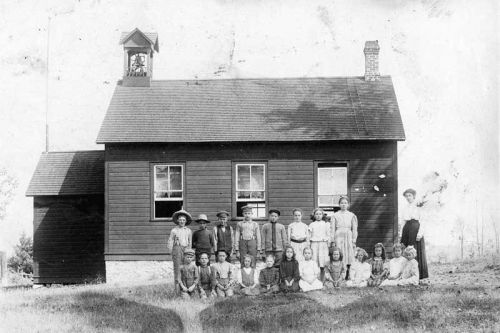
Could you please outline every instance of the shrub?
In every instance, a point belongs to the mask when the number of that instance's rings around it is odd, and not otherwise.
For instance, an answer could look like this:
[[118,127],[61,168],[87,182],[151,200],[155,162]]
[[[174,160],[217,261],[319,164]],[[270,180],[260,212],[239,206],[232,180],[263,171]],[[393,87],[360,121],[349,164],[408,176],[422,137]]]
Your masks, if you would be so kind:
[[27,274],[33,274],[33,243],[32,238],[23,233],[19,239],[19,244],[15,245],[14,250],[14,255],[9,258],[7,264],[10,269],[16,272],[21,272]]

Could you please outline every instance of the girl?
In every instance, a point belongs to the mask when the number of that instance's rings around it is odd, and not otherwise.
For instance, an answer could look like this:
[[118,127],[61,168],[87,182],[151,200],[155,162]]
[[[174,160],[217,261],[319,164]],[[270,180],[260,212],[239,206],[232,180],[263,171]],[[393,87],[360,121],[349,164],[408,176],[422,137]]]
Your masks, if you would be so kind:
[[368,281],[368,286],[379,286],[386,277],[388,273],[388,269],[387,264],[385,253],[385,249],[382,243],[377,243],[374,247],[373,257],[370,261],[371,269],[371,275]]
[[241,295],[250,296],[255,296],[259,294],[259,286],[258,275],[256,274],[256,270],[252,267],[253,257],[247,254],[243,258],[244,266],[239,271],[237,275],[237,279],[238,285],[235,287],[235,291]]
[[417,260],[414,259],[417,255],[417,251],[413,247],[409,247],[404,250],[407,261],[403,270],[401,277],[398,281],[398,285],[419,285],[419,269]]
[[342,261],[346,270],[346,279],[348,279],[350,267],[354,260],[354,250],[356,247],[358,221],[356,216],[352,212],[348,211],[349,203],[349,199],[346,197],[341,197],[339,201],[340,210],[333,215],[333,222],[331,225],[331,232],[333,241],[336,247],[340,248],[343,255]]
[[407,199],[408,204],[403,207],[402,214],[402,218],[404,225],[402,230],[401,241],[406,247],[411,246],[416,247],[419,269],[419,273],[420,279],[428,278],[428,271],[425,250],[425,244],[422,226],[420,222],[420,210],[415,201],[416,191],[412,189],[408,189],[403,192],[403,196]]
[[368,255],[366,251],[361,248],[357,248],[356,253],[356,261],[352,264],[350,274],[349,280],[346,282],[346,286],[351,287],[367,287],[367,282],[370,277],[371,273],[371,266],[365,261],[368,259]]
[[320,272],[319,268],[316,262],[312,259],[313,255],[313,250],[310,248],[305,248],[303,252],[304,257],[304,261],[299,263],[299,272],[300,276],[299,285],[303,292],[322,289],[323,285],[321,281],[318,279]]
[[345,274],[344,266],[342,260],[342,254],[341,250],[337,247],[332,247],[330,254],[330,263],[326,266],[325,273],[325,288],[339,288],[342,282],[345,278],[344,272]]
[[280,290],[284,292],[295,292],[299,291],[299,283],[300,277],[299,264],[295,257],[295,252],[292,246],[288,245],[285,249],[284,253],[283,258],[280,265]]
[[168,240],[167,245],[168,250],[171,254],[174,268],[174,278],[176,285],[176,290],[178,290],[177,282],[179,277],[179,270],[184,261],[184,253],[185,249],[190,249],[192,245],[192,230],[186,227],[192,222],[192,217],[188,212],[184,210],[176,211],[172,216],[172,220],[177,226],[172,229]]
[[389,273],[387,279],[382,282],[381,286],[392,285],[396,285],[392,283],[400,279],[404,267],[408,259],[402,256],[403,248],[404,250],[404,245],[400,244],[394,244],[393,249],[393,253],[394,257],[389,261]]
[[302,211],[299,209],[294,209],[293,212],[294,222],[291,223],[288,228],[288,237],[289,243],[293,249],[295,254],[296,254],[296,258],[299,262],[304,260],[303,253],[304,248],[309,247],[309,242],[308,238],[309,234],[308,231],[308,227],[302,220]]
[[322,209],[316,208],[313,212],[312,216],[313,222],[309,225],[309,229],[310,241],[313,259],[321,269],[321,276],[323,279],[324,273],[324,266],[328,263],[329,259],[330,231],[330,227],[328,223],[323,220],[323,215],[324,213]]
[[259,281],[261,289],[261,293],[266,294],[271,294],[276,293],[280,291],[279,286],[280,278],[279,269],[274,266],[275,260],[274,255],[271,254],[266,257],[266,267],[261,270],[259,276]]

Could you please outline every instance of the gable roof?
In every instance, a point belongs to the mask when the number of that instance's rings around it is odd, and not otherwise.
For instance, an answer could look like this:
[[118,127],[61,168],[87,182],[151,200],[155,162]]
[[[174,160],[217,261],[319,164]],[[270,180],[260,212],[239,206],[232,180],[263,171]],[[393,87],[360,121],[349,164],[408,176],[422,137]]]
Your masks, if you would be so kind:
[[104,194],[104,151],[76,151],[74,152],[54,152],[42,153],[27,190],[26,196],[49,195],[69,195],[100,194]]
[[135,33],[139,33],[140,34],[153,46],[155,51],[159,53],[159,47],[158,34],[155,32],[143,32],[137,28],[135,28],[135,29],[129,32],[122,32],[121,34],[119,43],[120,45],[126,43]]
[[183,142],[264,141],[368,140],[405,140],[405,134],[391,78],[385,75],[379,81],[367,82],[361,77],[245,79],[151,81],[151,87],[125,87],[118,83],[98,135],[96,143]]

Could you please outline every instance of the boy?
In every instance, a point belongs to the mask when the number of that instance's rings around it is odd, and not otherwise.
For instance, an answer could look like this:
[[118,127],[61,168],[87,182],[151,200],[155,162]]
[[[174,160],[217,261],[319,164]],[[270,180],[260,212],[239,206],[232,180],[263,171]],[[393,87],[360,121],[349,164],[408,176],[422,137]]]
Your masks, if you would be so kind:
[[280,282],[279,269],[273,266],[275,261],[273,255],[268,255],[266,258],[266,268],[262,269],[259,276],[259,282],[261,289],[261,293],[265,294],[268,293],[274,293],[279,292],[279,280]]
[[263,247],[265,252],[266,257],[270,255],[273,255],[275,259],[275,267],[279,267],[280,265],[283,254],[283,250],[287,247],[287,235],[286,230],[284,225],[278,222],[280,214],[280,211],[276,209],[272,209],[268,211],[269,215],[269,222],[265,224],[262,228],[262,236],[261,238],[264,245]]
[[210,222],[205,214],[200,214],[197,220],[195,220],[200,226],[199,230],[194,232],[192,238],[192,245],[195,250],[196,256],[196,265],[199,266],[199,257],[201,253],[205,253],[209,256],[209,260],[215,246],[215,242],[213,236],[211,232],[207,230],[207,224]]
[[252,207],[248,206],[242,206],[242,211],[244,220],[237,223],[236,230],[234,240],[234,246],[236,250],[236,255],[239,256],[242,268],[244,264],[244,258],[247,254],[252,255],[254,259],[252,265],[254,269],[256,266],[257,253],[261,251],[261,236],[259,226],[256,222],[252,221]]
[[230,262],[230,258],[233,253],[234,235],[232,227],[227,224],[228,220],[230,216],[230,213],[226,211],[219,211],[216,215],[218,219],[219,225],[213,229],[213,234],[215,242],[215,253],[219,250],[225,250],[227,257],[226,261]]
[[178,283],[180,289],[181,297],[184,299],[189,299],[195,295],[195,291],[199,280],[198,269],[193,261],[195,253],[193,249],[186,249],[184,252],[184,265],[181,265],[179,274]]
[[233,296],[232,282],[232,265],[226,261],[226,253],[222,250],[217,250],[217,261],[212,267],[214,271],[215,277],[216,288],[217,296],[222,297],[228,297]]
[[216,285],[215,278],[214,270],[208,265],[209,261],[208,253],[201,253],[199,257],[199,264],[200,262],[199,271],[199,281],[198,288],[201,299],[206,299],[211,297],[215,291],[214,289]]

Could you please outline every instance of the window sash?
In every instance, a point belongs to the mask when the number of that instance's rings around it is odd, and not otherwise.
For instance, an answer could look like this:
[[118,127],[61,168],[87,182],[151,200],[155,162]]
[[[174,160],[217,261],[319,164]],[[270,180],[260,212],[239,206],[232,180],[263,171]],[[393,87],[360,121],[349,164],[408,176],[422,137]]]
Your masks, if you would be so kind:
[[317,203],[319,207],[337,207],[339,206],[338,202],[341,196],[344,196],[348,194],[348,183],[347,166],[318,166],[317,170],[318,174],[317,181]]
[[[236,164],[236,201],[244,201],[261,202],[265,202],[266,198],[266,171],[265,164],[259,163],[250,163],[246,164]],[[248,168],[248,188],[240,188],[240,176],[242,176],[243,171],[239,169]],[[263,169],[260,175],[259,172],[259,168]],[[255,178],[254,174],[255,175],[262,178],[260,179]]]
[[[161,165],[154,165],[154,201],[180,201],[184,200],[183,195],[184,191],[183,187],[184,181],[184,166],[177,164],[163,164]],[[176,172],[171,170],[175,168],[180,168],[180,179],[178,179],[180,187],[174,187],[173,183],[175,180]],[[162,183],[166,185],[166,189],[160,187]],[[160,175],[164,175],[162,177],[157,177]],[[159,178],[161,178],[162,182],[159,181]]]

